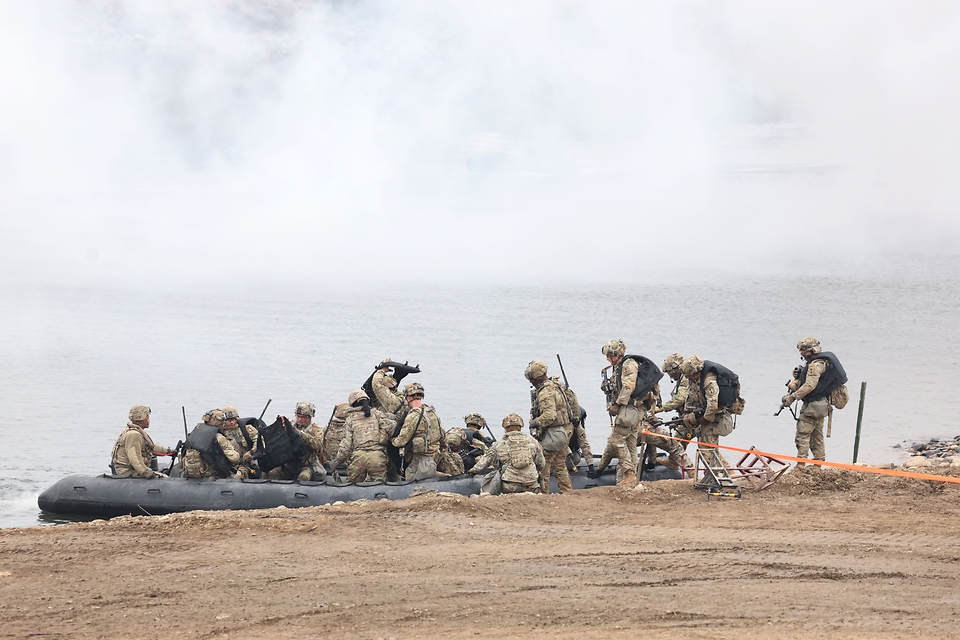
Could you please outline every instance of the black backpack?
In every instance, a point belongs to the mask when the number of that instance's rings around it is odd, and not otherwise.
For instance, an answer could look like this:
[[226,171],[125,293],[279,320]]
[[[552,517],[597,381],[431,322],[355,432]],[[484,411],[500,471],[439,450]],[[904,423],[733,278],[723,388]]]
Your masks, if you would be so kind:
[[309,453],[308,448],[297,429],[284,416],[278,416],[274,423],[261,429],[258,436],[258,451],[255,458],[261,471],[266,472],[290,462],[299,461]]

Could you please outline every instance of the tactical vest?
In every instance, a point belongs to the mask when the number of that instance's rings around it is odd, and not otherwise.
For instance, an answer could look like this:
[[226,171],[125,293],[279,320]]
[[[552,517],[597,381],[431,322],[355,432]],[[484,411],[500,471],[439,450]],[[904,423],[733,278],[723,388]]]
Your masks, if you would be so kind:
[[358,413],[348,418],[353,434],[353,450],[383,451],[387,439],[382,432],[379,419],[374,410],[371,411],[371,417],[363,416],[362,409]]
[[719,389],[718,408],[729,408],[738,398],[740,389],[738,376],[733,372],[724,366],[714,362],[704,360],[699,383],[701,394],[706,400],[704,389],[704,383],[707,373],[715,373],[716,379]]
[[287,419],[278,416],[277,420],[272,424],[260,430],[258,437],[258,442],[256,458],[260,469],[265,472],[290,462],[299,461],[308,455],[309,451],[298,431]]
[[[825,360],[827,365],[820,377],[816,387],[803,399],[807,401],[815,401],[826,397],[833,391],[847,382],[848,378],[840,362],[832,352],[821,352],[810,361]],[[809,362],[801,367],[799,378],[801,385],[805,382],[809,366]]]
[[233,467],[223,451],[216,437],[220,432],[217,426],[202,423],[197,425],[189,435],[186,444],[187,449],[197,450],[204,461],[214,469],[219,477],[224,478],[230,477],[234,472]]
[[625,355],[621,361],[616,365],[615,374],[615,382],[618,393],[622,388],[622,372],[624,361],[631,359],[638,363],[638,371],[636,385],[630,397],[633,400],[641,399],[653,390],[664,375],[657,365],[646,357],[638,355]]

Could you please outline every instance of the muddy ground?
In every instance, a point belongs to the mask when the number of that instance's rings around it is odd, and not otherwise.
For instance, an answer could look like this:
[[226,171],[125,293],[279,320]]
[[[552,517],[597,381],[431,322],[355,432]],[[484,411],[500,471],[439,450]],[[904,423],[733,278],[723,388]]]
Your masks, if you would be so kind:
[[631,637],[738,638],[742,637],[899,638],[960,638],[960,486],[831,470],[808,469],[789,473],[775,487],[737,499],[707,499],[687,481],[652,482],[636,490],[607,487],[567,495],[470,498],[442,494],[426,495],[399,502],[363,502],[308,509],[186,514],[118,519],[43,528],[0,530],[0,637],[143,638],[339,638]]

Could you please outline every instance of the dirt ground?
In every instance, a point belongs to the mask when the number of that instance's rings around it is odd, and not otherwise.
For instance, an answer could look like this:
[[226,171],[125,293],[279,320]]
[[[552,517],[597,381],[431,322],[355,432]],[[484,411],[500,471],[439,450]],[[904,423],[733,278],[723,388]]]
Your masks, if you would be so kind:
[[742,637],[899,638],[960,638],[960,486],[831,470],[792,471],[767,491],[745,492],[742,500],[706,498],[687,481],[650,482],[635,490],[606,487],[566,495],[469,498],[444,494],[425,495],[400,502],[365,502],[297,510],[192,513],[0,531],[0,637],[143,638],[342,638],[631,637],[738,638]]

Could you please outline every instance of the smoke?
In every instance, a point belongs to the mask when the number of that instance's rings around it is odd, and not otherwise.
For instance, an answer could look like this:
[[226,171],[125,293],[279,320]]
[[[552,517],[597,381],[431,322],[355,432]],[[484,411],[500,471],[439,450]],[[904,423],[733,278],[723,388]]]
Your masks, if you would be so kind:
[[6,280],[146,283],[329,282],[541,282],[548,273],[556,279],[641,281],[678,263],[742,269],[840,268],[876,263],[891,253],[956,252],[960,229],[956,216],[958,60],[960,12],[953,4],[846,4],[486,2],[482,3],[241,1],[231,2],[63,2],[5,3],[0,9],[0,131],[0,266]]

